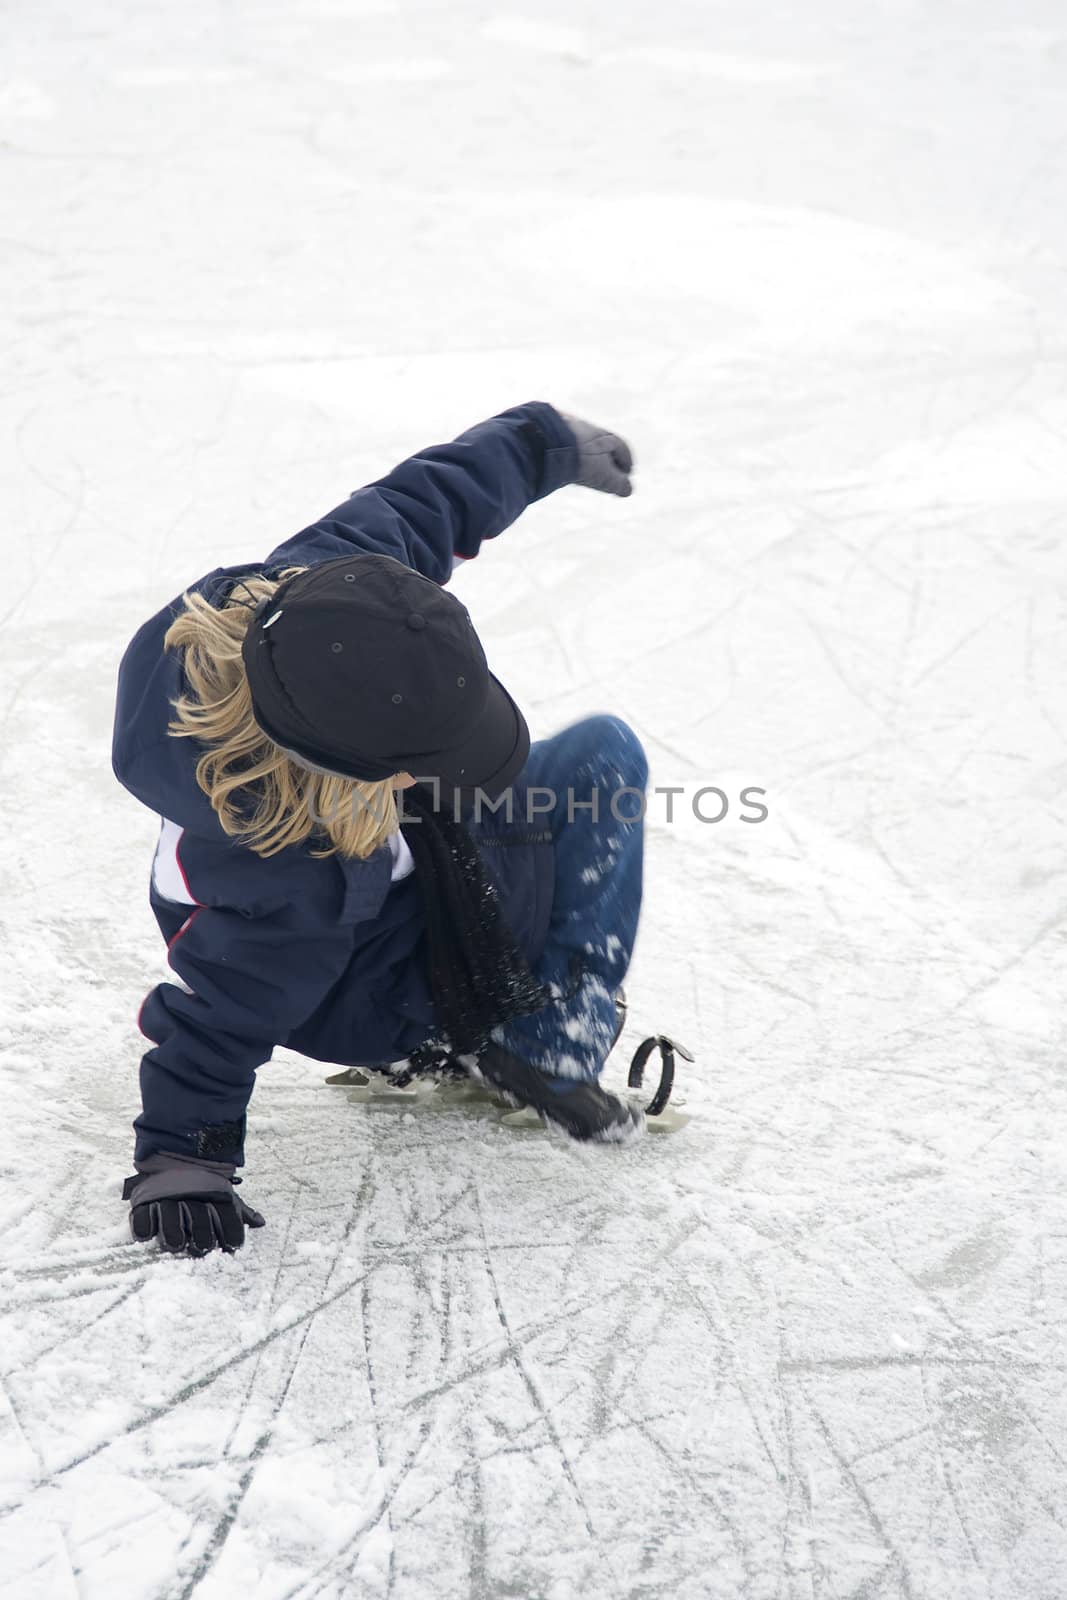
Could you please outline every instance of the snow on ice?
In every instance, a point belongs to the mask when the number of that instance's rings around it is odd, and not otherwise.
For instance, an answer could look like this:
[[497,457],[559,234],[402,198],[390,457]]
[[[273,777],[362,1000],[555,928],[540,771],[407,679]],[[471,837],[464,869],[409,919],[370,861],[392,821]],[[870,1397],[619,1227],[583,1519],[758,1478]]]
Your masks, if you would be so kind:
[[[881,6],[546,1],[535,12],[370,0],[145,6],[44,0],[9,13],[0,69],[4,537],[0,1045],[5,1138],[0,1171],[0,1572],[17,1600],[423,1599],[1062,1600],[1067,1591],[1067,1164],[1064,1135],[1065,440],[1067,24],[1051,0]],[[542,734],[587,711],[617,711],[639,729],[658,785],[719,786],[732,800],[721,824],[650,808],[646,904],[615,1085],[638,1038],[665,1029],[697,1051],[679,1070],[679,1125],[629,1151],[576,1149],[474,1101],[347,1095],[284,1049],[259,1075],[244,1188],[269,1221],[236,1259],[167,1260],[131,1244],[120,1194],[137,1100],[137,1010],[161,955],[146,889],[159,824],[113,784],[108,759],[115,665],[138,623],[205,570],[256,556],[413,450],[528,398],[544,398],[623,432],[639,463],[631,502],[566,491],[539,505],[455,579],[500,672]],[[749,784],[766,790],[767,820],[751,825],[733,799]]]

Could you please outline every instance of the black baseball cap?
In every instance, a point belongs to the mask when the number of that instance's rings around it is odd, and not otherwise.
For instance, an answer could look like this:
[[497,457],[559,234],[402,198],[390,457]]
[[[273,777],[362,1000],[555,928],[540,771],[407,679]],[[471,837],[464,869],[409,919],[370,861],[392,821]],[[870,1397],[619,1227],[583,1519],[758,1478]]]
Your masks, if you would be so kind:
[[493,798],[509,786],[526,763],[531,740],[525,719],[506,689],[491,673],[466,607],[432,580],[386,555],[356,553],[317,565],[281,584],[273,596],[257,605],[241,648],[256,723],[269,738],[298,758],[342,776],[376,782],[403,771],[459,789],[480,789]]

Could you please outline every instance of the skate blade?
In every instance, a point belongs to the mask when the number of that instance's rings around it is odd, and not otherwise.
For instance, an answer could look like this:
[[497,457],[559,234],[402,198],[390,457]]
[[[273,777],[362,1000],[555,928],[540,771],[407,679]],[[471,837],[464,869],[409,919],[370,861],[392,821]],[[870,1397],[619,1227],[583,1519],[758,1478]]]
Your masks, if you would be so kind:
[[[651,1134],[664,1134],[678,1131],[689,1123],[692,1119],[692,1114],[688,1113],[669,1103],[659,1115],[645,1118],[647,1131]],[[634,1100],[634,1104],[640,1103]]]
[[527,1107],[510,1111],[502,1115],[500,1119],[502,1125],[516,1131],[523,1131],[546,1132],[545,1124],[541,1116],[531,1108]]
[[[452,1080],[421,1077],[404,1087],[392,1085],[385,1076],[353,1067],[325,1078],[326,1085],[344,1090],[346,1100],[353,1105],[381,1112],[403,1108],[417,1114],[464,1110],[481,1118],[492,1117],[509,1130],[521,1133],[557,1133],[569,1142],[613,1142],[609,1141],[575,1141],[561,1130],[547,1128],[540,1114],[532,1108],[516,1106],[514,1100],[482,1079]],[[659,1116],[644,1119],[646,1132],[660,1135],[680,1130],[693,1118],[671,1102]],[[639,1096],[627,1096],[633,1107],[643,1108]],[[632,1142],[628,1135],[622,1142]]]
[[483,1117],[498,1110],[498,1103],[485,1086],[472,1082],[443,1080],[421,1077],[402,1087],[388,1083],[388,1078],[376,1076],[369,1082],[337,1085],[346,1088],[345,1098],[351,1104],[374,1112],[403,1108],[416,1114],[438,1114],[452,1110],[464,1110]]

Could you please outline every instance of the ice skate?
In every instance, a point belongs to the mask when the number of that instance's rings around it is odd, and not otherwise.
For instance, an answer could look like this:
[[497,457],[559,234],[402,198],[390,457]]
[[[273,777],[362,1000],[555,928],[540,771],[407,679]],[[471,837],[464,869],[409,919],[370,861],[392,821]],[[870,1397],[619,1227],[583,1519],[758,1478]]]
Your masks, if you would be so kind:
[[559,1129],[578,1142],[629,1143],[640,1137],[645,1128],[644,1113],[639,1107],[629,1104],[594,1082],[551,1075],[535,1067],[496,1043],[489,1042],[477,1056],[459,1058],[472,1077],[484,1080],[517,1106],[534,1109],[546,1124]]

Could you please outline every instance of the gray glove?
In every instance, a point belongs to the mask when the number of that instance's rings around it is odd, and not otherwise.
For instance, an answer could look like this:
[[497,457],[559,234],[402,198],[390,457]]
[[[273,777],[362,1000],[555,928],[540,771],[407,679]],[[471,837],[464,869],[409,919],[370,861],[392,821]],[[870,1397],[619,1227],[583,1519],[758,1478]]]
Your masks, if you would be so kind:
[[578,470],[573,481],[579,485],[628,498],[633,492],[629,476],[633,469],[632,452],[624,440],[616,434],[591,423],[564,413],[559,413],[574,434],[578,448]]
[[137,1163],[138,1171],[124,1182],[123,1197],[131,1202],[130,1225],[133,1238],[144,1243],[157,1236],[163,1251],[201,1256],[218,1247],[230,1254],[244,1244],[245,1227],[264,1227],[266,1219],[237,1196],[233,1185],[240,1182],[232,1164],[201,1160],[166,1151]]

